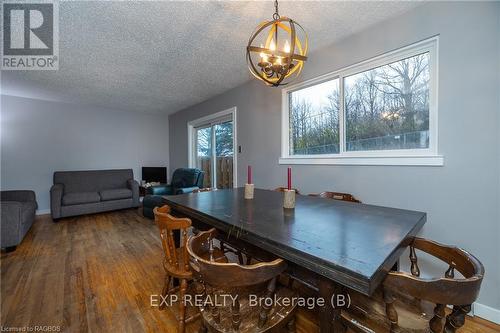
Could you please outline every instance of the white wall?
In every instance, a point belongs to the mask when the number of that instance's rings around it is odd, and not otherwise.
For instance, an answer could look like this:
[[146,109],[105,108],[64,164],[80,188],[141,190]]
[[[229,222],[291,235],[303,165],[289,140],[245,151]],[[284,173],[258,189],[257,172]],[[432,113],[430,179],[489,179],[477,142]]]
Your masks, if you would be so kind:
[[168,117],[163,115],[144,114],[64,103],[2,95],[1,108],[1,189],[30,189],[35,190],[40,211],[45,212],[49,209],[49,191],[54,171],[121,168],[133,168],[135,180],[141,180],[141,166],[168,166]]
[[[484,306],[476,306],[477,313],[500,322],[500,211],[500,162],[498,154],[500,146],[500,78],[498,69],[500,58],[500,2],[472,3],[446,2],[442,3],[429,3],[310,55],[301,79],[309,79],[435,35],[440,35],[439,65],[439,153],[444,155],[445,165],[440,167],[360,166],[294,166],[295,186],[305,193],[333,190],[352,193],[366,203],[424,211],[428,213],[428,221],[420,235],[445,243],[461,246],[477,256],[485,264],[486,272],[479,300]],[[247,84],[170,116],[170,164],[172,169],[187,165],[187,121],[236,106],[238,110],[238,144],[242,146],[242,153],[238,155],[238,179],[245,179],[246,165],[252,164],[254,172],[254,183],[260,188],[273,188],[285,183],[286,165],[279,165],[280,148],[281,90],[267,87],[254,79]]]

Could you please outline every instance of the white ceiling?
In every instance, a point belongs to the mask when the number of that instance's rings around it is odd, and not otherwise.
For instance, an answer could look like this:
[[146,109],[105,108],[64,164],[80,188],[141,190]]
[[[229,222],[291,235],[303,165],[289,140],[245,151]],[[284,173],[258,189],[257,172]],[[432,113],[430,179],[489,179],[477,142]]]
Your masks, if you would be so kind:
[[[60,2],[60,66],[58,71],[2,71],[2,93],[22,96],[53,99],[139,112],[161,112],[169,114],[202,101],[242,84],[251,78],[246,66],[245,49],[249,36],[259,22],[270,18],[274,10],[272,1],[244,2],[88,2]],[[311,51],[319,49],[378,22],[399,14],[420,4],[413,2],[282,2],[280,4],[280,14],[294,18],[303,26],[309,35]]]

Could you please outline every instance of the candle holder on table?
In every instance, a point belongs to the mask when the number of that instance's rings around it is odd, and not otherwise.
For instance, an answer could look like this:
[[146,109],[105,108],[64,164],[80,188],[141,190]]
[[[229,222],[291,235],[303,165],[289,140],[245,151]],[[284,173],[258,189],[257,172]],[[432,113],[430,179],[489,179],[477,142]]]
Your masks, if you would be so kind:
[[254,197],[254,184],[247,184],[249,183],[245,184],[244,197],[246,199],[253,199]]
[[283,203],[283,207],[286,209],[293,209],[295,208],[296,194],[295,190],[291,189],[290,190],[286,189],[283,191],[284,197],[283,195],[284,200]]

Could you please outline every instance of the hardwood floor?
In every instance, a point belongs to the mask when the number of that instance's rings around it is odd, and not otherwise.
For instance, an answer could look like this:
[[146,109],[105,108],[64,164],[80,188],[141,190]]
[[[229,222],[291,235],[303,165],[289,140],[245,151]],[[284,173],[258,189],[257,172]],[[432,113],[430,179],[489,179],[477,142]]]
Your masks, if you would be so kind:
[[[2,331],[8,327],[54,326],[65,332],[175,332],[176,324],[175,316],[176,307],[162,311],[150,306],[150,295],[157,295],[161,290],[164,274],[162,263],[162,252],[157,230],[153,221],[143,218],[136,209],[64,219],[54,224],[48,215],[39,217],[23,242],[14,253],[1,253],[1,321]],[[468,333],[476,332],[485,333],[500,332],[500,327],[478,318],[470,319],[461,332]],[[297,332],[317,332],[314,314],[300,310]],[[187,326],[187,332],[196,332],[199,324],[195,322]]]

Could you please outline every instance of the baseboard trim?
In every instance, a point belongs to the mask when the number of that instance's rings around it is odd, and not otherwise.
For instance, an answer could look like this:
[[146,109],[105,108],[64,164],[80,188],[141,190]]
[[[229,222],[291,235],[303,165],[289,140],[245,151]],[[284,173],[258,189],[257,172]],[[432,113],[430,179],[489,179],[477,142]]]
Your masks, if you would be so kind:
[[496,324],[500,324],[500,310],[491,307],[483,304],[478,303],[474,303],[473,308],[473,315],[492,322]]
[[43,210],[38,210],[36,211],[36,215],[47,215],[51,213],[51,210],[49,209],[41,209]]

